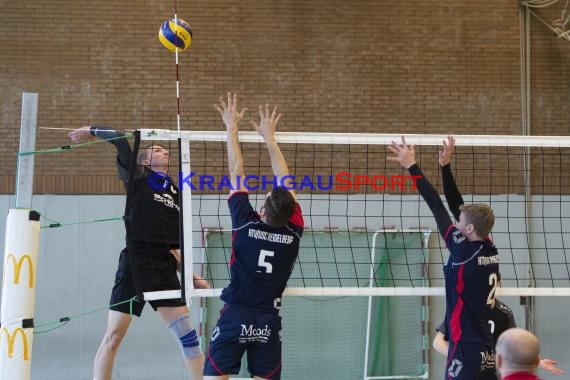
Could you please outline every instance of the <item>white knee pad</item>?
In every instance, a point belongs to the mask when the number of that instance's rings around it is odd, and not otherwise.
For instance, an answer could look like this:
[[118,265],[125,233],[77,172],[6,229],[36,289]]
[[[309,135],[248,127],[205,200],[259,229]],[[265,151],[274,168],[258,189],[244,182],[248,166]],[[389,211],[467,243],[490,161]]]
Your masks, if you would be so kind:
[[169,329],[176,339],[181,349],[183,356],[190,359],[198,357],[201,355],[199,344],[199,339],[196,330],[192,327],[189,314],[185,314],[172,321],[168,325]]

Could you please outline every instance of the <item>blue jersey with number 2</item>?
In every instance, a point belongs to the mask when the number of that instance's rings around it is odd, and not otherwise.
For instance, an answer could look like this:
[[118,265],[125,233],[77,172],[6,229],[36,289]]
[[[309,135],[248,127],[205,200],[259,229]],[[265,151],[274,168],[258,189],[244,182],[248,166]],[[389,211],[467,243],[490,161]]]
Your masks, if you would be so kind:
[[298,255],[300,239],[303,232],[304,223],[300,207],[298,203],[294,212],[288,224],[280,228],[274,228],[261,221],[259,215],[250,204],[248,192],[234,192],[228,200],[229,207],[232,220],[232,248],[230,264],[231,283],[222,292],[221,299],[227,303],[236,303],[259,310],[274,310],[279,309],[282,295],[293,269]]
[[488,322],[498,283],[499,263],[499,258],[497,250],[490,240],[480,241],[470,241],[452,224],[445,235],[445,239],[450,255],[448,260],[444,267],[446,289],[447,323],[447,329],[451,342],[474,342],[490,347],[494,347],[493,339]]

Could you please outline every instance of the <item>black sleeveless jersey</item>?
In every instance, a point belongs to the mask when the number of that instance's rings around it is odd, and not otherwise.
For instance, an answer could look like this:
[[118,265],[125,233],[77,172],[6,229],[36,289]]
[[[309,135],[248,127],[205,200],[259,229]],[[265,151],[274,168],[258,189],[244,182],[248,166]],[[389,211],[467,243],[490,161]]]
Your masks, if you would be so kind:
[[[154,177],[152,179],[152,187],[149,183],[149,175],[153,176],[153,171],[145,167],[142,176],[134,180],[127,191],[127,200],[125,220],[127,227],[127,232],[132,240],[169,244],[167,245],[179,246],[179,191],[177,187],[169,181]],[[161,184],[162,182],[163,186],[156,186]]]
[[131,161],[133,152],[127,140],[119,137],[124,137],[124,133],[106,126],[93,125],[90,131],[92,135],[106,140],[115,146],[117,150],[117,167],[119,177],[124,184],[127,191],[126,209],[124,219],[126,227],[128,240],[158,243],[171,245],[175,248],[179,247],[179,190],[163,173],[158,174],[147,167],[139,166],[133,168],[133,184],[128,184]]

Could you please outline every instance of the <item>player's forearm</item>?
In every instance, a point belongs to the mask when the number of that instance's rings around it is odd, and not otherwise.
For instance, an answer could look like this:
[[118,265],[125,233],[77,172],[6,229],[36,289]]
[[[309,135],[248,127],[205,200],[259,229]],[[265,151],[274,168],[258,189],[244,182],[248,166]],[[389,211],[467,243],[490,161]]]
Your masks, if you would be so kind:
[[117,157],[119,164],[125,168],[129,167],[131,159],[132,151],[128,142],[123,132],[112,128],[107,126],[95,125],[90,127],[90,131],[91,135],[107,141],[115,146],[117,150]]
[[408,169],[409,173],[418,177],[416,184],[419,192],[426,202],[435,217],[438,229],[443,237],[452,223],[452,221],[439,195],[435,189],[425,177],[417,164],[414,164]]
[[[126,184],[129,178],[129,173],[133,152],[123,132],[107,126],[97,125],[90,126],[91,135],[107,141],[115,146],[117,150],[117,157],[118,175],[122,182]],[[143,172],[142,168],[137,167],[133,178],[136,179],[143,175]]]
[[450,163],[446,165],[441,167],[443,187],[445,196],[450,209],[456,220],[459,220],[460,211],[459,207],[464,204],[462,196],[456,184],[453,174],[451,170]]
[[238,130],[232,130],[228,131],[227,138],[228,162],[230,177],[232,184],[233,188],[236,189],[237,182],[237,178],[243,178],[244,174],[243,163],[243,156],[242,154],[238,136]]
[[121,144],[120,142],[127,140],[120,138],[125,136],[124,132],[113,128],[108,126],[98,125],[90,125],[90,131],[91,135],[99,138],[108,141],[114,145]]
[[289,175],[289,170],[284,156],[281,150],[274,137],[266,139],[266,144],[270,155],[273,173],[277,176],[279,180],[284,177]]

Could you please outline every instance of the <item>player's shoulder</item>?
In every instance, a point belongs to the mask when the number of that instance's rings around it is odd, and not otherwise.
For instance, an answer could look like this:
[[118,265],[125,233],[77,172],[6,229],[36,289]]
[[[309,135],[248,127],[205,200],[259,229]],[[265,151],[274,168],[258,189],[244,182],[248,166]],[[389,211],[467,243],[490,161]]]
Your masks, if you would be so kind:
[[505,314],[509,314],[512,315],[513,313],[512,309],[507,305],[501,301],[497,299],[495,301],[495,308],[496,310]]
[[285,233],[290,234],[292,233],[297,239],[301,239],[304,229],[304,227],[298,225],[290,222],[286,224],[283,228],[285,229]]
[[247,191],[235,190],[231,192],[230,193],[227,199],[229,203],[232,203],[232,201],[243,200],[245,199],[249,200],[249,194]]
[[232,191],[227,199],[228,205],[231,210],[237,211],[243,209],[252,209],[251,201],[250,203],[249,198],[249,193],[245,191]]
[[301,231],[304,227],[304,219],[301,208],[300,203],[296,199],[295,205],[295,209],[288,223],[288,225],[289,225],[295,229],[300,229]]
[[497,254],[498,252],[496,247],[493,242],[489,239],[487,239],[482,242],[482,246],[484,250],[488,253],[493,254]]
[[450,226],[450,228],[447,233],[447,238],[454,244],[460,244],[466,242],[466,238],[458,228],[454,226]]
[[478,255],[481,252],[480,245],[474,244],[474,242],[468,240],[466,236],[455,226],[451,226],[446,234],[446,245],[449,250],[455,258],[454,261],[457,262],[458,260],[462,262],[468,258],[472,258],[475,251]]

